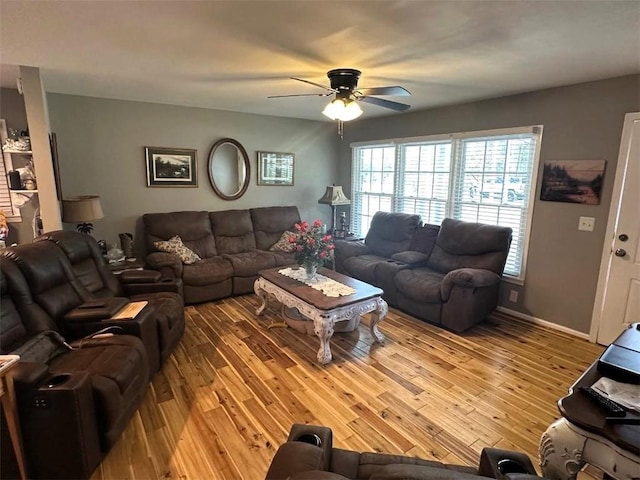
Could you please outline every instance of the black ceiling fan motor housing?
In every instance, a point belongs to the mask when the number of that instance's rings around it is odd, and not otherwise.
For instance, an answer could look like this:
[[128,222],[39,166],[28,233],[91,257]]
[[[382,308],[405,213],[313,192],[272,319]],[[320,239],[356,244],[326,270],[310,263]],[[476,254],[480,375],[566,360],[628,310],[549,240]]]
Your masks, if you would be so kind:
[[355,69],[342,68],[331,70],[326,74],[330,80],[331,88],[340,92],[346,92],[351,93],[356,89],[361,73],[360,71]]

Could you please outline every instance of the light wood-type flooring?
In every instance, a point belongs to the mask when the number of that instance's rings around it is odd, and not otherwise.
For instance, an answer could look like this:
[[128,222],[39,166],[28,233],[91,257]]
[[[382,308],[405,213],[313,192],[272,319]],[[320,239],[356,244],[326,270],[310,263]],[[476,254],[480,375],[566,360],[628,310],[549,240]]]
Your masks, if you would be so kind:
[[379,327],[386,337],[386,345],[375,344],[367,326],[368,314],[355,332],[335,334],[332,340],[333,361],[324,367],[315,360],[319,344],[316,336],[305,336],[290,328],[266,328],[282,319],[275,303],[260,318],[256,318],[257,296],[248,295],[186,308],[186,332],[182,341],[155,378],[143,403],[122,436],[94,474],[92,479],[263,479],[275,451],[285,439],[292,423],[322,424],[333,428],[335,447],[402,454],[451,463],[477,465],[480,449],[487,446],[525,451],[537,465],[538,440],[548,425],[558,417],[556,402],[583,371],[601,354],[603,348],[572,336],[498,314],[461,335],[446,331],[393,309]]

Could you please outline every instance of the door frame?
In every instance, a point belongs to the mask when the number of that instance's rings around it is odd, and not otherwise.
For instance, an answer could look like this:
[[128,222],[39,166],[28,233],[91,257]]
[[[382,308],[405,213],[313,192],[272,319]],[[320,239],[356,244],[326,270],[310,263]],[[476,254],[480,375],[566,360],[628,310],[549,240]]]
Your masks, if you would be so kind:
[[602,254],[597,287],[594,303],[589,338],[591,342],[597,343],[598,333],[602,319],[602,314],[610,270],[613,257],[613,248],[615,240],[615,229],[622,196],[622,188],[624,180],[624,169],[621,167],[630,154],[631,142],[631,138],[634,122],[640,121],[640,112],[634,112],[625,114],[613,188]]

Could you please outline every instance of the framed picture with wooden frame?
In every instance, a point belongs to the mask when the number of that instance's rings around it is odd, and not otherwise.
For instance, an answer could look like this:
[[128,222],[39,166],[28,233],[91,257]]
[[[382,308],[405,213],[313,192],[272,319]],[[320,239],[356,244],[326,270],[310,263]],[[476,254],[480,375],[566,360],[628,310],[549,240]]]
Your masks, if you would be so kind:
[[294,186],[294,154],[290,153],[266,152],[258,151],[258,168],[257,185],[284,186]]
[[151,147],[145,147],[147,182],[147,187],[197,187],[197,151],[194,149]]

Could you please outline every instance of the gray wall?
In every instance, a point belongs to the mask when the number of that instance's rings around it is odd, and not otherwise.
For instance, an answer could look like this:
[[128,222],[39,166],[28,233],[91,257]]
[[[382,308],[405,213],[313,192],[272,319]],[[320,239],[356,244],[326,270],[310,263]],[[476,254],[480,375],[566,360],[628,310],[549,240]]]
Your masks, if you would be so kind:
[[[340,177],[343,185],[350,185],[351,142],[481,130],[540,124],[544,125],[538,180],[525,282],[524,286],[503,282],[501,305],[514,310],[585,333],[589,331],[609,208],[622,129],[624,114],[640,110],[640,76],[634,75],[558,88],[449,107],[357,121],[346,125],[344,139],[340,147]],[[539,201],[542,164],[545,160],[563,160],[603,159],[607,161],[602,202],[597,206]],[[591,232],[577,231],[579,216],[596,217],[595,230]],[[512,288],[519,292],[518,303],[510,303],[507,296]]]
[[[105,218],[94,222],[94,238],[117,242],[119,232],[135,232],[136,250],[140,251],[141,240],[139,218],[143,213],[188,210],[223,210],[267,206],[297,205],[303,219],[312,220],[318,218],[330,223],[330,208],[317,203],[328,185],[337,181],[336,155],[337,147],[334,125],[327,123],[195,108],[57,94],[48,94],[51,130],[57,134],[63,196],[94,194],[100,195]],[[244,196],[234,201],[225,201],[216,196],[209,182],[207,168],[209,149],[215,141],[229,137],[238,140],[247,151],[251,162],[250,186]],[[146,188],[144,146],[185,148],[198,149],[198,188]],[[257,186],[257,151],[289,152],[295,154],[294,187]],[[74,225],[65,224],[65,228],[74,228]]]

